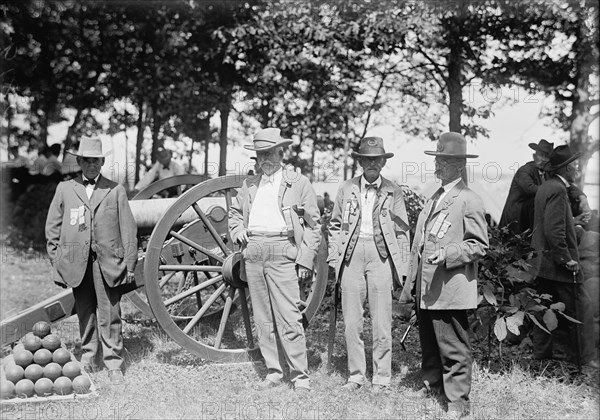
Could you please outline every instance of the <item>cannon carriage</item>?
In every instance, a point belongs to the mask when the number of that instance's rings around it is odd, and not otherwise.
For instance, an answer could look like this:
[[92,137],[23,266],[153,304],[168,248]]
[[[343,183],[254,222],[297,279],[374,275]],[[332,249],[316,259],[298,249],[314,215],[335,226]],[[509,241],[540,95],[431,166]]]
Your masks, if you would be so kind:
[[[227,215],[232,202],[246,177],[234,175],[210,179],[196,175],[183,175],[158,181],[134,197],[129,203],[138,226],[139,244],[138,263],[136,269],[136,282],[125,296],[148,318],[153,317],[169,336],[184,349],[204,359],[219,362],[241,362],[261,357],[252,320],[252,303],[247,292],[247,284],[240,276],[240,254],[238,246],[231,241],[227,227]],[[17,341],[39,320],[55,322],[74,314],[74,299],[70,288],[0,323],[1,345]],[[315,272],[312,280],[300,285],[303,316],[307,323],[314,316],[324,296],[327,284],[326,242],[322,240],[315,263]],[[166,189],[177,188],[182,189],[186,186],[191,186],[176,198],[152,198]]]

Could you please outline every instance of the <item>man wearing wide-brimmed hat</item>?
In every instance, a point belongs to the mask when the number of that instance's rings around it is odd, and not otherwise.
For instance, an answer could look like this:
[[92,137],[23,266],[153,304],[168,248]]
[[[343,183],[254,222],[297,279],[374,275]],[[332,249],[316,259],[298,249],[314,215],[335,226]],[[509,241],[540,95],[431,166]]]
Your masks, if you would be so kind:
[[469,327],[467,311],[477,307],[478,297],[477,285],[478,271],[478,260],[484,256],[488,248],[487,226],[483,202],[475,192],[469,189],[461,177],[467,158],[474,158],[478,155],[467,154],[466,139],[459,133],[449,132],[441,135],[438,141],[436,151],[425,151],[429,155],[435,156],[435,174],[441,181],[442,185],[428,201],[419,216],[412,248],[409,275],[401,296],[401,301],[409,301],[414,286],[422,355],[423,388],[419,392],[423,397],[436,393],[445,395],[448,401],[448,411],[452,416],[461,417],[467,415],[470,409],[469,395],[471,387],[472,356],[469,339]]
[[532,246],[537,252],[537,281],[539,293],[552,295],[554,301],[565,303],[564,313],[582,322],[580,326],[560,318],[558,326],[550,335],[534,325],[533,336],[534,356],[539,359],[561,357],[554,352],[558,344],[562,346],[567,358],[574,362],[578,360],[582,364],[598,368],[594,336],[592,307],[590,297],[583,285],[583,277],[580,271],[575,226],[567,192],[569,185],[574,182],[578,171],[577,162],[578,154],[573,154],[568,145],[561,145],[552,151],[545,169],[551,175],[539,188],[535,197],[535,213]]
[[400,287],[408,272],[409,248],[409,228],[403,193],[400,187],[379,174],[393,153],[385,152],[382,137],[365,137],[360,142],[358,152],[351,152],[363,169],[363,174],[341,184],[336,195],[331,219],[328,227],[329,241],[328,263],[335,268],[336,281],[340,282],[342,309],[344,319],[349,373],[348,382],[342,387],[348,391],[354,391],[366,384],[366,362],[363,338],[365,304],[368,300],[372,326],[373,365],[372,392],[377,393],[389,390],[391,377],[392,339],[392,294],[394,282]]
[[[507,226],[514,233],[519,234],[533,228],[534,208],[534,201],[537,190],[542,183],[546,179],[545,166],[552,151],[554,144],[542,139],[537,143],[529,143],[529,147],[534,150],[533,161],[528,162],[519,168],[516,172],[511,183],[508,196],[499,222],[499,227]],[[568,194],[574,210],[578,214],[589,211],[589,206],[586,195],[575,185],[569,185]]]
[[[259,173],[245,180],[229,211],[229,229],[232,240],[242,246],[243,272],[247,280],[253,307],[253,314],[260,348],[268,371],[264,380],[255,386],[261,390],[281,385],[283,377],[282,360],[286,360],[290,371],[290,379],[296,392],[307,392],[310,388],[306,343],[300,307],[299,281],[311,281],[313,265],[320,241],[320,215],[314,190],[307,177],[282,166],[283,148],[290,145],[292,141],[281,137],[279,128],[264,128],[255,134],[252,145],[243,146],[248,150],[256,152]],[[283,353],[280,358],[280,348]]]
[[51,263],[57,275],[55,282],[62,287],[72,287],[75,300],[75,308],[79,321],[82,346],[81,362],[85,370],[95,370],[102,361],[98,360],[100,352],[112,383],[119,384],[123,382],[122,367],[122,357],[123,345],[120,300],[121,296],[121,285],[134,282],[134,272],[137,260],[137,227],[128,203],[125,188],[102,176],[100,172],[105,160],[100,137],[84,137],[83,137],[75,154],[83,174],[58,185],[48,213],[46,224],[47,249]]
[[533,212],[535,195],[539,186],[543,181],[545,177],[544,172],[544,167],[548,160],[549,155],[553,149],[553,144],[542,138],[538,143],[530,143],[529,147],[534,150],[533,156],[533,160],[525,164],[518,169],[513,178],[505,205],[499,223],[499,227],[508,226],[511,231],[518,234],[533,227]]

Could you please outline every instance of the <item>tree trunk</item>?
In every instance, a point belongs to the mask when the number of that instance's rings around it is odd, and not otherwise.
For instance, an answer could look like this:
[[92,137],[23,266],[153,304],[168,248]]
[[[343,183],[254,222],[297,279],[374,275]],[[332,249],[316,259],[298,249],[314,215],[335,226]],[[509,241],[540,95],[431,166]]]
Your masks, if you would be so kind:
[[73,136],[76,129],[78,125],[85,110],[85,108],[78,108],[75,115],[73,123],[69,126],[63,147],[63,157],[65,152],[71,148],[73,143]]
[[462,83],[462,51],[463,47],[458,32],[460,29],[460,23],[456,17],[449,22],[450,27],[447,30],[447,34],[449,46],[449,53],[447,57],[448,69],[447,85],[449,97],[449,130],[455,132],[462,134],[461,116],[463,108]]
[[194,147],[195,143],[194,138],[191,138],[191,144],[189,153],[188,166],[188,173],[192,173],[192,162],[194,151]]
[[220,139],[219,143],[220,147],[219,166],[219,171],[218,169],[219,176],[224,176],[226,173],[226,159],[227,155],[228,133],[228,119],[230,111],[230,103],[228,102],[221,105],[220,110],[220,120],[221,124],[220,133]]
[[153,122],[152,129],[152,140],[151,161],[153,165],[156,160],[157,151],[161,144],[159,137],[162,121],[157,110],[158,106],[156,103],[152,105]]
[[207,137],[205,140],[204,160],[204,175],[208,177],[209,177],[209,155],[210,137]]
[[141,165],[141,151],[143,143],[144,137],[144,131],[145,127],[144,122],[144,101],[140,100],[138,103],[138,113],[137,130],[137,134],[135,154],[135,171],[134,182],[136,185],[140,178],[139,175],[139,169]]
[[346,116],[344,117],[345,137],[344,141],[343,160],[343,179],[344,181],[348,179],[348,161],[350,144],[349,127],[348,117]]

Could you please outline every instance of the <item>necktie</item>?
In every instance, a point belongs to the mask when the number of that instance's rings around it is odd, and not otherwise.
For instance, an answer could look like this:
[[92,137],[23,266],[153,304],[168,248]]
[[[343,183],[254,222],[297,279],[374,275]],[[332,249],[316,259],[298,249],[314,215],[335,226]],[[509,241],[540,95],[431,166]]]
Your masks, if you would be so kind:
[[365,184],[365,197],[367,197],[368,191],[372,189],[376,191],[377,191],[377,186],[374,182],[373,184]]
[[83,181],[83,185],[85,186],[90,185],[95,185],[96,181],[93,179],[85,179],[84,177]]
[[387,259],[388,254],[383,235],[379,221],[379,212],[377,208],[378,206],[379,197],[377,194],[373,207],[372,219],[373,229],[373,236],[375,243],[377,249],[382,259]]
[[441,195],[444,191],[443,187],[441,187],[431,196],[432,204],[428,214],[425,222],[422,227],[420,246],[419,250],[419,254],[421,254],[424,245],[425,237],[425,233],[427,226],[431,219],[437,205],[438,200]]

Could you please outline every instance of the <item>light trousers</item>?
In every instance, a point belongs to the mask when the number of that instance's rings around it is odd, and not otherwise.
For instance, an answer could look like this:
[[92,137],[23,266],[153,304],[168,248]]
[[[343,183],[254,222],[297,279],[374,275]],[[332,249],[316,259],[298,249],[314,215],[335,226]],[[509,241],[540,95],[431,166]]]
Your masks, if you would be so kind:
[[246,274],[252,303],[254,319],[259,344],[268,372],[266,379],[277,383],[284,377],[280,355],[282,355],[290,370],[290,379],[296,388],[310,388],[305,334],[302,322],[302,315],[299,308],[300,294],[295,259],[297,255],[297,248],[285,237],[251,236],[248,244],[243,252]]
[[344,264],[341,283],[342,310],[345,326],[345,335],[348,357],[349,381],[362,385],[366,382],[366,361],[363,338],[365,302],[368,301],[372,324],[373,372],[372,383],[385,386],[390,384],[391,378],[392,336],[391,328],[392,324],[392,292],[393,286],[391,262],[389,258],[384,260],[380,256],[372,237],[370,238],[359,238],[350,260]]

